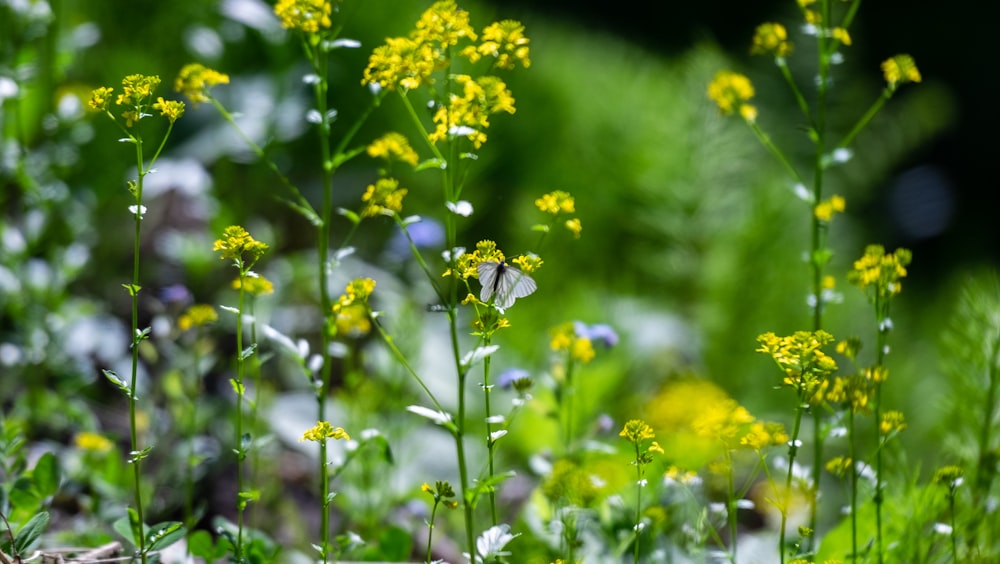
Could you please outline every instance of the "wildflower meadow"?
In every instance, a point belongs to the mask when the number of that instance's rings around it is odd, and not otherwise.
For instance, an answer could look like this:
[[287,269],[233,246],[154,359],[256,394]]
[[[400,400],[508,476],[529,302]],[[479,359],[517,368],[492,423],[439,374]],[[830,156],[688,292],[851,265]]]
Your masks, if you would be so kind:
[[706,39],[669,58],[496,1],[232,0],[165,4],[0,0],[0,204],[0,563],[44,562],[237,563],[382,562],[554,564],[597,563],[984,563],[1000,561],[1000,278],[989,264],[967,269],[930,292],[922,254],[888,235],[871,204],[895,169],[953,123],[940,87],[905,48],[865,67],[852,57],[868,6],[857,0],[793,0],[746,35],[737,54]]

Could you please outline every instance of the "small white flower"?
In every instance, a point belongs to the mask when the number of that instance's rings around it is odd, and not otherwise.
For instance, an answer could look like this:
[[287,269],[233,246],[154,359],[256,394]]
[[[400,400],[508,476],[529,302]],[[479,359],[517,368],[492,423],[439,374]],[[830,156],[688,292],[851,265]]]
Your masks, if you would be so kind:
[[141,206],[132,205],[128,207],[129,212],[135,215],[139,215],[140,219],[144,216],[147,211],[147,207],[143,205]]
[[462,366],[467,368],[476,364],[500,349],[498,345],[490,345],[488,346],[478,347],[465,355],[461,361]]
[[935,523],[933,527],[935,532],[939,534],[946,535],[952,535],[953,529],[950,525],[943,523]]
[[490,434],[490,442],[494,443],[501,438],[505,436],[509,432],[506,430],[498,430]]
[[505,524],[501,524],[492,527],[483,532],[481,536],[476,539],[476,562],[484,562],[495,557],[511,555],[509,551],[503,551],[504,546],[520,534],[511,534],[509,525]]
[[474,211],[472,204],[470,202],[463,200],[456,202],[446,202],[446,206],[449,211],[463,217],[469,217]]

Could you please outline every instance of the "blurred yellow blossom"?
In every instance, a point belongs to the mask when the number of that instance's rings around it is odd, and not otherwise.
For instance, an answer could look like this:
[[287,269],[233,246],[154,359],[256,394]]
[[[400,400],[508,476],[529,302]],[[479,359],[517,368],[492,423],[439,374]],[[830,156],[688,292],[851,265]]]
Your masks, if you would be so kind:
[[900,85],[910,82],[920,83],[922,79],[921,75],[912,57],[907,54],[901,54],[890,58],[883,62],[881,66],[885,79],[888,84],[890,89],[894,89]]
[[894,253],[886,254],[884,247],[880,245],[868,245],[862,257],[854,262],[853,269],[847,274],[848,281],[864,290],[871,288],[875,296],[882,297],[898,294],[901,290],[900,280],[907,275],[906,266],[910,263],[912,256],[911,252],[904,248],[897,249]]
[[504,20],[489,25],[483,30],[481,43],[477,46],[469,46],[462,51],[462,55],[472,62],[477,62],[483,56],[494,58],[496,67],[503,69],[513,69],[519,61],[524,68],[530,67],[529,48],[530,39],[524,35],[524,26],[520,22],[512,20]]
[[389,215],[402,211],[402,201],[408,192],[407,188],[400,188],[398,179],[386,177],[377,179],[375,183],[368,186],[362,200],[366,204],[362,212],[362,217],[373,217],[380,214]]
[[74,438],[74,443],[76,447],[84,451],[99,454],[104,454],[112,450],[114,443],[106,437],[98,433],[85,431],[76,434]]
[[772,55],[776,57],[785,57],[791,53],[792,49],[792,45],[788,40],[788,34],[786,28],[779,23],[768,22],[760,25],[756,28],[751,51],[752,54],[765,54]]
[[718,72],[708,87],[707,93],[709,98],[716,103],[722,113],[727,116],[737,111],[745,120],[752,121],[756,119],[756,107],[746,104],[755,94],[754,88],[749,78],[741,74],[724,70]]
[[339,427],[334,428],[328,421],[319,421],[315,426],[304,432],[300,441],[308,441],[321,442],[330,439],[338,440],[342,439],[346,440],[350,440],[350,436],[343,428]]
[[402,134],[395,132],[389,132],[374,141],[368,145],[367,150],[368,155],[374,158],[383,158],[387,160],[398,160],[414,166],[418,165],[418,156],[415,150],[411,147],[407,138]]
[[814,207],[814,214],[817,219],[824,222],[830,222],[835,213],[843,213],[845,209],[846,203],[844,197],[835,195],[830,198],[819,203]]
[[274,11],[281,21],[282,28],[294,29],[309,33],[317,33],[321,28],[329,28],[332,24],[330,17],[332,9],[330,0],[279,0],[275,6]]
[[219,84],[228,84],[230,79],[228,75],[214,70],[197,63],[193,63],[183,66],[174,83],[174,89],[184,95],[195,105],[209,100],[209,88]]
[[218,321],[218,315],[214,307],[207,304],[193,304],[177,319],[178,328],[182,331],[186,331],[193,327],[200,327]]
[[244,281],[241,285],[241,278],[234,279],[232,283],[232,288],[239,290],[241,287],[249,293],[253,295],[265,295],[272,294],[274,290],[272,282],[260,275],[245,277]]

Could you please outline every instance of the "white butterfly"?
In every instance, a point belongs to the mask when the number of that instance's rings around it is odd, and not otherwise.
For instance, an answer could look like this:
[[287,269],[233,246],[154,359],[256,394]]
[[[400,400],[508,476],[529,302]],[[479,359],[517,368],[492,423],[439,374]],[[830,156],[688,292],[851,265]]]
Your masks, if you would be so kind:
[[511,307],[517,298],[523,298],[533,293],[537,288],[536,282],[529,276],[518,269],[507,265],[503,260],[500,261],[483,261],[477,267],[479,279],[482,285],[480,300],[487,303],[492,297],[494,306],[501,310]]

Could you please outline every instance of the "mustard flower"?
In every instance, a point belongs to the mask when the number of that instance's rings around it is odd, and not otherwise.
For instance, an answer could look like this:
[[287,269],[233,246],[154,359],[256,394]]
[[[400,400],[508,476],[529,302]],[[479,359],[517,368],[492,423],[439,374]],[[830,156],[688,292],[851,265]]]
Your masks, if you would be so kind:
[[425,482],[421,487],[421,491],[428,493],[433,497],[435,503],[441,503],[450,509],[454,509],[458,507],[458,502],[453,499],[456,495],[452,486],[446,481],[436,481],[434,488]]
[[813,332],[799,331],[790,336],[780,337],[771,332],[760,335],[757,339],[760,346],[756,351],[770,355],[785,375],[782,383],[807,396],[811,396],[820,384],[822,380],[837,370],[836,362],[820,349],[833,341],[833,336],[822,330]]
[[178,317],[177,326],[182,331],[186,331],[194,327],[201,327],[217,321],[218,315],[214,307],[207,304],[193,304],[182,315]]
[[751,54],[761,54],[772,55],[776,57],[785,57],[792,52],[792,45],[788,40],[788,34],[786,28],[779,23],[774,23],[770,22],[761,24],[756,28],[751,49]]
[[428,136],[434,144],[450,136],[464,136],[478,149],[486,142],[487,136],[484,130],[490,126],[489,115],[501,112],[515,114],[514,98],[504,82],[496,76],[486,76],[475,79],[468,75],[456,75],[453,81],[461,93],[451,93],[447,106],[440,106],[432,118],[436,126],[435,130]]
[[964,470],[960,467],[953,465],[948,465],[938,469],[935,473],[932,479],[933,483],[946,486],[953,491],[963,483]]
[[827,471],[839,478],[844,478],[853,466],[853,461],[850,457],[838,456],[828,461],[825,467]]
[[756,107],[746,104],[755,94],[754,88],[749,78],[741,74],[728,71],[719,71],[709,85],[707,92],[709,98],[716,103],[722,113],[727,116],[737,111],[746,121],[754,121],[756,117]]
[[457,45],[461,39],[476,40],[477,36],[469,22],[469,15],[467,11],[458,8],[454,0],[441,0],[430,6],[421,16],[416,24],[415,37],[421,42],[438,44],[443,48]]
[[444,67],[444,61],[431,45],[422,43],[407,37],[387,38],[386,44],[375,48],[369,58],[369,62],[363,73],[362,84],[376,84],[394,91],[398,86],[405,90],[415,89],[423,84],[432,82],[431,75],[436,69]]
[[74,438],[74,443],[76,447],[82,451],[99,454],[104,454],[110,451],[114,448],[114,443],[106,437],[98,433],[85,431],[76,434]]
[[96,89],[92,90],[90,99],[88,105],[93,111],[108,111],[111,101],[111,97],[113,93],[113,88],[107,87],[101,87]]
[[[624,438],[635,446],[637,457],[631,464],[641,467],[651,463],[653,459],[652,453],[658,453],[663,454],[663,450],[655,439],[654,433],[652,429],[644,420],[634,419],[626,422],[619,436]],[[650,441],[648,445],[646,441]]]
[[756,421],[752,423],[744,436],[740,438],[740,445],[747,447],[759,452],[767,447],[787,445],[789,437],[783,425],[779,423]]
[[729,448],[739,443],[740,439],[746,434],[746,427],[755,420],[746,408],[740,405],[734,400],[728,399],[711,404],[709,408],[699,414],[691,423],[691,429],[697,436],[707,439],[718,441]]
[[506,260],[503,252],[498,249],[495,242],[491,240],[482,240],[477,243],[477,247],[475,251],[471,253],[462,252],[455,260],[455,272],[450,269],[446,270],[443,276],[448,276],[454,273],[464,279],[473,278],[478,278],[478,267],[480,263],[489,261],[498,262]]
[[304,432],[303,436],[301,437],[300,441],[306,441],[321,442],[330,439],[338,440],[342,439],[346,440],[350,440],[350,436],[343,428],[339,427],[334,428],[331,423],[324,421],[319,421],[315,426]]
[[824,386],[822,396],[812,403],[818,403],[823,400],[836,405],[843,405],[850,408],[855,413],[866,412],[874,390],[871,384],[871,380],[863,375],[846,377],[836,377],[828,388]]
[[858,353],[861,349],[862,343],[860,339],[856,337],[852,337],[838,343],[835,350],[849,359],[853,360],[857,358]]
[[242,285],[240,278],[233,279],[232,288],[238,290],[242,287],[248,293],[255,296],[272,294],[274,291],[273,283],[264,277],[259,275],[245,277]]
[[185,106],[182,101],[167,101],[162,97],[158,97],[157,102],[152,105],[153,109],[159,110],[162,116],[166,117],[172,124],[184,114]]
[[853,268],[847,275],[848,281],[864,290],[871,288],[874,294],[879,297],[885,297],[897,294],[902,290],[900,280],[907,275],[906,267],[911,262],[912,256],[911,252],[904,248],[897,249],[894,253],[885,254],[885,248],[880,245],[869,245],[865,250],[864,256],[854,262]]
[[377,283],[372,278],[358,278],[347,284],[344,292],[333,305],[337,334],[356,338],[368,334],[372,327],[368,301]]
[[898,411],[888,411],[884,413],[883,412],[879,426],[880,433],[883,435],[887,435],[900,432],[906,428],[906,424],[904,414]]
[[907,54],[901,54],[890,58],[883,62],[881,66],[886,81],[892,90],[905,83],[912,82],[919,83],[922,79],[921,75],[912,57]]
[[847,29],[840,27],[835,27],[831,33],[832,37],[837,40],[841,43],[846,46],[850,46],[852,43],[851,37]]
[[412,166],[416,166],[419,159],[417,153],[410,145],[406,137],[400,133],[394,132],[390,132],[377,139],[367,146],[367,151],[368,155],[374,158],[383,158],[388,161],[397,160],[408,163]]
[[279,0],[274,9],[274,13],[280,18],[282,27],[302,31],[308,33],[317,33],[321,28],[330,28],[332,24],[330,16],[332,11],[332,6],[330,0]]
[[248,270],[258,261],[269,248],[267,244],[256,241],[242,226],[228,226],[224,231],[222,239],[216,240],[213,246],[213,251],[218,251],[221,259],[234,259],[242,270]]
[[373,184],[368,186],[362,200],[366,204],[362,212],[362,217],[373,217],[377,215],[392,215],[402,210],[402,200],[409,191],[404,188],[400,188],[398,179],[384,177],[379,179]]
[[141,106],[146,104],[160,83],[160,76],[152,75],[147,75],[136,74],[127,76],[122,80],[123,93],[118,96],[116,100],[116,105]]
[[477,46],[470,46],[463,49],[462,54],[472,62],[477,62],[482,57],[494,57],[497,68],[506,69],[513,69],[518,62],[525,68],[530,67],[529,48],[530,39],[524,35],[524,26],[520,22],[512,20],[503,20],[489,25],[482,31],[482,42]]
[[196,107],[199,103],[209,101],[210,97],[209,90],[212,86],[229,83],[230,79],[228,75],[214,70],[197,63],[192,63],[184,66],[179,73],[174,83],[175,90],[186,96]]
[[826,223],[830,222],[835,213],[844,213],[846,203],[843,196],[835,195],[830,198],[822,201],[815,205],[814,210],[814,214],[817,219]]
[[541,258],[533,254],[526,255],[522,255],[514,258],[511,262],[513,264],[526,274],[530,274],[536,272],[541,267],[544,262]]
[[595,352],[592,340],[587,336],[578,334],[576,327],[577,323],[569,322],[555,327],[551,330],[552,337],[550,343],[550,348],[554,351],[566,351],[571,359],[585,364],[591,361],[595,357]]
[[565,227],[572,233],[575,239],[579,239],[581,235],[582,230],[582,226],[581,222],[579,218],[572,218],[564,222]]
[[557,215],[561,213],[568,213],[570,214],[575,212],[575,201],[571,194],[562,190],[557,190],[537,198],[534,203],[537,208],[541,211],[548,214]]

